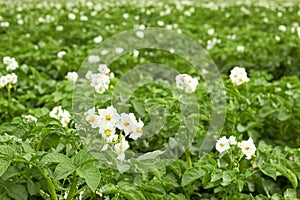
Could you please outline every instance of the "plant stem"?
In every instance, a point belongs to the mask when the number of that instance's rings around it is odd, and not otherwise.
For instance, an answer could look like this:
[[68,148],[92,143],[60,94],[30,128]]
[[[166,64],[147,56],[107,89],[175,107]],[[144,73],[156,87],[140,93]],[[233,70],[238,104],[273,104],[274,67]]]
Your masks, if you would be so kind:
[[8,95],[8,100],[12,99],[11,98],[11,85],[9,83],[7,87]]
[[69,200],[73,199],[75,191],[76,191],[77,181],[76,177],[76,173],[74,173],[74,179],[71,185],[71,187],[67,197],[67,200]]
[[192,167],[192,163],[190,155],[190,148],[189,148],[185,151],[186,161],[187,159],[188,168],[191,168]]
[[43,169],[36,165],[34,165],[41,173],[44,177],[45,178],[47,183],[49,187],[49,190],[51,197],[52,200],[57,200],[57,196],[56,194],[55,187],[52,181],[48,175],[48,173]]

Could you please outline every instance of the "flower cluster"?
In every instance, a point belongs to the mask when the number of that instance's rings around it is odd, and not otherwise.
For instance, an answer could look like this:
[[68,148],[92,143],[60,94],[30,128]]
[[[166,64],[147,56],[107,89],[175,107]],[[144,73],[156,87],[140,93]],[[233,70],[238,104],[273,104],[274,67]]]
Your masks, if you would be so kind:
[[249,81],[250,80],[247,76],[247,73],[244,68],[236,67],[234,67],[231,71],[231,73],[229,77],[231,81],[234,86],[240,85],[244,83]]
[[179,89],[183,90],[188,93],[196,92],[195,91],[198,84],[198,79],[196,78],[192,78],[190,75],[186,74],[180,74],[178,75],[177,75],[175,79],[176,81],[176,87]]
[[[114,149],[118,156],[117,158],[120,160],[124,160],[125,156],[125,152],[129,147],[129,145],[125,138],[128,137],[135,140],[142,136],[143,132],[142,127],[143,129],[144,123],[140,118],[138,121],[133,113],[123,113],[119,114],[113,106],[110,106],[104,109],[98,109],[96,114],[95,108],[92,108],[87,111],[85,115],[86,120],[88,121],[92,128],[96,128],[99,129],[99,133],[105,141],[105,145],[103,146],[102,150],[106,150],[110,145],[114,145]],[[119,134],[117,133],[117,129],[119,129]]]
[[6,55],[3,59],[3,62],[6,66],[7,64],[6,69],[8,71],[12,71],[18,68],[18,63],[15,59],[15,58],[7,56]]
[[0,79],[0,89],[1,89],[7,85],[8,84],[16,84],[17,82],[17,78],[18,78],[16,74],[14,73],[10,74],[8,74],[4,76],[1,76]]
[[66,127],[67,126],[71,119],[70,113],[66,110],[64,108],[63,110],[61,106],[57,106],[55,107],[54,107],[50,113],[50,117],[54,118],[60,121],[63,127]]
[[113,78],[114,76],[114,75],[107,66],[106,64],[100,64],[98,68],[98,73],[93,73],[90,71],[88,71],[85,77],[89,80],[91,86],[94,87],[96,92],[100,94],[102,94],[109,88],[110,78]]
[[253,142],[252,138],[249,138],[249,139],[245,141],[245,140],[241,142],[237,142],[235,137],[234,136],[230,136],[228,139],[224,136],[217,141],[216,146],[217,151],[218,151],[221,153],[228,150],[228,148],[229,150],[231,145],[236,145],[241,149],[243,154],[245,154],[246,158],[246,159],[250,159],[255,156],[256,147],[254,143]]

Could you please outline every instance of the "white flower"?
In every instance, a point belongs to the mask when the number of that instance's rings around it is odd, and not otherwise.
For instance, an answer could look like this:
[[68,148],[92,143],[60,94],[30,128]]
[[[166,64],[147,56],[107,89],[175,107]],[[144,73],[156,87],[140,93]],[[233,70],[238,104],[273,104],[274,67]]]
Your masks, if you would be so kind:
[[139,51],[135,49],[133,51],[133,55],[136,59],[139,55]]
[[130,16],[129,15],[128,13],[124,13],[123,16],[124,19],[126,19]]
[[70,20],[75,20],[76,19],[76,15],[74,13],[70,13],[69,12],[68,17]]
[[250,158],[255,157],[255,153],[256,149],[255,144],[254,145],[253,141],[251,137],[246,141],[243,141],[238,143],[238,147],[240,147],[242,151],[246,156],[246,159],[252,159]]
[[132,131],[129,136],[129,138],[134,139],[132,140],[137,140],[138,138],[142,136],[143,132],[142,127],[143,129],[144,124],[142,120],[140,118],[138,122],[134,117],[134,120],[130,123],[132,123],[131,126]]
[[192,78],[190,75],[186,74],[180,74],[175,77],[176,83],[176,87],[179,89],[181,89],[188,93],[196,92],[195,91],[198,84],[198,79],[196,78]]
[[17,67],[18,69],[18,64],[16,60],[15,59],[15,58],[7,56],[6,55],[3,59],[3,62],[6,66],[7,64],[6,70],[8,71],[12,71],[16,69]]
[[17,79],[18,79],[17,75],[14,73],[10,74],[8,74],[6,75],[8,82],[8,83],[15,84],[17,83]]
[[31,115],[26,115],[25,118],[27,121],[32,121],[36,122],[37,120],[37,118]]
[[104,74],[98,73],[96,74],[87,74],[86,76],[90,81],[90,85],[95,88],[95,91],[100,94],[102,94],[109,88],[110,78],[110,77]]
[[16,69],[17,67],[18,69],[18,64],[14,59],[13,57],[13,60],[6,68],[7,71],[12,71]]
[[123,48],[119,47],[118,46],[115,50],[116,53],[119,54],[120,54],[124,51]]
[[234,86],[243,84],[244,83],[249,81],[250,80],[247,76],[247,73],[244,68],[236,67],[234,67],[231,71],[231,73],[229,77]]
[[8,56],[4,56],[6,57],[3,57],[3,62],[5,65],[9,65],[11,62],[11,60],[12,58]]
[[65,54],[66,56],[66,51],[60,51],[61,52],[58,52],[57,56],[59,57],[57,58],[62,58]]
[[158,23],[157,24],[160,26],[164,26],[164,22],[160,20],[156,22]]
[[103,37],[101,36],[97,36],[99,37],[96,37],[92,40],[96,43],[99,43],[103,41]]
[[119,113],[117,111],[113,106],[110,106],[105,109],[98,109],[98,113],[102,121],[107,122],[105,123],[110,123],[114,125],[119,121],[120,117]]
[[76,80],[77,82],[78,76],[77,72],[68,72],[68,73],[65,78],[68,80],[73,81],[75,84]]
[[61,25],[60,25],[56,27],[56,31],[63,31],[64,27]]
[[1,89],[6,86],[9,82],[7,76],[1,76],[0,79],[0,89]]
[[82,15],[81,17],[80,15],[80,20],[83,21],[88,21],[88,17],[84,15]]
[[216,150],[220,152],[221,153],[228,150],[230,147],[230,145],[228,139],[224,136],[218,140],[216,144]]
[[136,36],[140,38],[144,38],[144,32],[142,31],[137,31],[136,34]]
[[134,114],[132,113],[126,114],[128,113],[121,113],[120,115],[120,119],[118,123],[117,122],[117,127],[121,130],[123,130],[125,134],[125,136],[129,135],[132,131],[133,121],[136,120]]
[[278,28],[280,31],[285,32],[287,28],[286,27],[285,25],[280,25]]
[[108,76],[110,73],[110,69],[108,68],[106,64],[99,64],[98,71],[102,74],[104,74]]
[[114,147],[115,150],[118,156],[117,159],[121,160],[121,161],[125,159],[125,151],[129,148],[129,144],[128,143],[125,139],[125,137],[123,137],[120,143],[115,144]]
[[209,35],[213,35],[215,32],[216,31],[212,28],[208,30],[207,33]]
[[237,46],[236,50],[239,52],[244,52],[244,48],[245,50],[244,46],[238,45],[240,46]]
[[8,22],[1,22],[0,25],[0,27],[9,27],[10,25],[10,23]]
[[88,58],[88,62],[91,63],[95,63],[100,62],[100,60],[99,56],[94,55],[90,55]]
[[50,113],[50,117],[54,118],[60,121],[63,127],[67,126],[71,119],[70,113],[66,110],[62,109],[62,107],[60,106],[56,106],[58,107],[54,107]]
[[275,36],[275,40],[278,41],[282,40],[281,39],[279,36]]
[[93,129],[94,128],[99,128],[100,126],[100,115],[99,117],[96,113],[95,115],[95,108],[92,108],[90,109],[85,113],[86,117],[85,117],[88,122],[89,122]]
[[230,136],[228,140],[229,144],[232,145],[236,145],[237,143],[235,136]]
[[99,132],[103,138],[106,138],[107,140],[112,141],[114,140],[114,136],[116,131],[116,128],[113,123],[102,123],[99,129]]

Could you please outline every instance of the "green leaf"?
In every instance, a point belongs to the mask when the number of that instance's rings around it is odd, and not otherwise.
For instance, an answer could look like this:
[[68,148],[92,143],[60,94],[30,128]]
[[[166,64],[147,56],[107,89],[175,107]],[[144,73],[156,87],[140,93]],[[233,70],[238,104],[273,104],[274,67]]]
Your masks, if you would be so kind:
[[160,194],[164,194],[166,193],[164,189],[161,185],[149,183],[145,184],[143,184],[142,187],[142,189],[146,190],[150,192]]
[[0,155],[3,155],[8,157],[13,158],[15,154],[15,152],[13,148],[7,145],[1,145],[0,148]]
[[118,193],[119,190],[116,185],[115,185],[111,183],[107,184],[103,186],[100,188],[100,192],[104,194],[114,194]]
[[127,200],[146,200],[143,194],[141,194],[143,193],[137,190],[122,190],[121,193],[125,196]]
[[267,163],[263,163],[263,165],[261,166],[259,166],[260,171],[264,174],[274,179],[275,181],[276,179],[276,168],[271,165]]
[[226,186],[228,185],[233,181],[235,177],[235,173],[232,171],[225,171],[222,176],[222,180],[223,180],[221,184],[222,186]]
[[60,153],[49,153],[42,157],[42,158],[39,163],[40,164],[42,165],[48,163],[54,163],[67,162],[71,162],[69,158],[65,155]]
[[72,162],[68,161],[66,162],[62,162],[57,165],[55,169],[54,175],[54,179],[56,180],[60,180],[64,178],[65,178],[76,170],[76,167]]
[[14,199],[19,200],[27,200],[28,196],[28,194],[26,188],[22,185],[18,185],[20,184],[16,185],[15,185],[11,187],[9,187],[8,191],[7,189],[7,194]]
[[93,192],[94,191],[95,191],[100,183],[100,177],[101,175],[98,169],[94,164],[90,163],[89,163],[82,166],[77,169],[77,173],[78,173],[80,177],[84,178],[87,184]]
[[284,197],[287,198],[297,198],[297,193],[295,189],[288,188],[284,193]]
[[35,183],[31,180],[29,179],[27,182],[27,187],[29,194],[33,196],[34,195],[35,195],[39,192],[41,185],[39,183]]
[[80,166],[86,163],[87,162],[91,162],[95,160],[95,159],[91,154],[90,152],[85,149],[83,149],[75,155],[74,159],[74,163],[76,166]]
[[270,164],[274,167],[275,167],[278,172],[279,172],[289,180],[293,187],[293,188],[297,188],[298,184],[297,175],[295,174],[289,169],[284,166],[273,163]]
[[138,114],[140,117],[143,117],[145,114],[144,104],[141,103],[137,101],[131,100],[132,106],[133,104],[134,109]]
[[181,185],[184,186],[185,186],[191,183],[205,175],[208,172],[205,169],[201,168],[190,168],[192,169],[187,169],[184,173],[182,177],[182,180]]
[[8,160],[3,158],[0,158],[0,177],[4,174],[10,165],[11,163],[12,162]]

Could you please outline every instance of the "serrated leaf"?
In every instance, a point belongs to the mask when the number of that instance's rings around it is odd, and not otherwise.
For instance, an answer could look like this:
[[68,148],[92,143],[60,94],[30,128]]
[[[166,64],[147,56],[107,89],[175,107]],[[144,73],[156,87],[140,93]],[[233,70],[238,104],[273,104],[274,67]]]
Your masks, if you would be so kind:
[[93,192],[94,191],[95,191],[100,183],[100,175],[101,175],[97,167],[93,163],[89,163],[82,166],[77,169],[77,172],[80,177],[84,178],[87,184]]
[[208,172],[205,169],[201,168],[190,168],[192,169],[187,169],[184,173],[182,177],[182,180],[181,185],[184,186],[185,186],[191,183],[205,175]]
[[66,162],[62,162],[57,165],[54,172],[54,179],[56,180],[60,180],[64,178],[65,178],[76,170],[76,166],[71,162],[70,161]]

